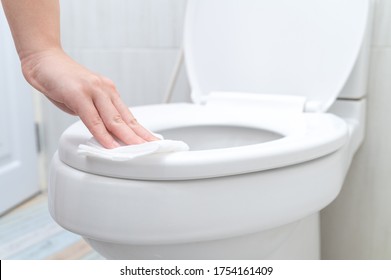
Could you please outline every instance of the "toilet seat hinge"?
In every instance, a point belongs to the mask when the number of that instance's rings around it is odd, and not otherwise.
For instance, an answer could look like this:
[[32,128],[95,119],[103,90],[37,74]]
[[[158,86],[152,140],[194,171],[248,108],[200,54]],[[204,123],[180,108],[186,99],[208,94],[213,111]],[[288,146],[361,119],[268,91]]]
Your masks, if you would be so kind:
[[219,92],[215,91],[210,93],[202,98],[201,103],[209,106],[220,105],[236,107],[245,106],[249,109],[254,109],[266,111],[278,111],[280,110],[284,112],[297,112],[312,111],[313,108],[307,108],[306,97],[302,96],[292,95],[264,94],[258,93],[236,92]]

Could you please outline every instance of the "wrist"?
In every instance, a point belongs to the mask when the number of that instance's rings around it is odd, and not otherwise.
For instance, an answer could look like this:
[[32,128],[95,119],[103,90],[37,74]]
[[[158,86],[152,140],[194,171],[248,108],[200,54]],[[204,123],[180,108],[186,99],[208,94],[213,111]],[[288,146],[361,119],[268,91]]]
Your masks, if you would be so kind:
[[64,51],[60,48],[49,48],[44,50],[34,51],[29,51],[19,55],[20,57],[22,72],[27,82],[31,84],[35,88],[43,93],[46,92],[45,88],[45,84],[42,80],[43,76],[47,76],[51,71],[54,71],[56,66],[61,65],[60,61],[64,61],[67,57]]

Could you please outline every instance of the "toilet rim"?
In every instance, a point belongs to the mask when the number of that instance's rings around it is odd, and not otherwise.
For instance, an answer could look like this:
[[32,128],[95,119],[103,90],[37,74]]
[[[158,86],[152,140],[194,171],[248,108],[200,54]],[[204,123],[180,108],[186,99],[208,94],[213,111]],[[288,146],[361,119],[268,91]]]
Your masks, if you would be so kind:
[[[59,151],[60,160],[71,167],[91,174],[124,179],[147,180],[185,180],[209,178],[242,174],[283,167],[308,161],[333,153],[340,148],[348,141],[349,131],[346,122],[335,115],[324,113],[287,113],[259,112],[238,108],[233,115],[231,108],[213,108],[203,105],[177,103],[142,106],[132,108],[132,112],[143,125],[153,131],[179,127],[190,127],[194,125],[229,125],[252,128],[274,132],[283,135],[280,139],[258,144],[228,148],[149,155],[128,161],[117,162],[104,159],[92,158],[76,154],[78,145],[86,142],[92,136],[80,121],[69,127],[63,134],[60,140]],[[156,119],[156,115],[162,116]]]

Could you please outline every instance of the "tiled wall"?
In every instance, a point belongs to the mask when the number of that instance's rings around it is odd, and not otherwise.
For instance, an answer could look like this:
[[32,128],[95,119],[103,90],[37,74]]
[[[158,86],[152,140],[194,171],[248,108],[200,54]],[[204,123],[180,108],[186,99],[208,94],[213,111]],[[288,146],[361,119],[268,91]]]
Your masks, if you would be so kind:
[[329,259],[391,259],[391,0],[376,0],[371,65],[368,92],[367,131],[365,141],[361,148],[356,155],[341,193],[337,200],[322,213],[322,233],[323,257]]
[[[109,77],[115,82],[125,101],[130,106],[162,102],[171,73],[181,42],[183,19],[186,0],[62,0],[62,32],[63,44],[67,51],[77,60],[88,67]],[[342,191],[337,200],[322,213],[322,235],[323,257],[330,259],[372,259],[391,258],[391,143],[391,58],[391,0],[377,0],[373,40],[371,69],[368,93],[367,135],[363,145],[356,155]],[[67,116],[44,101],[43,114],[51,116],[44,119],[45,135],[47,155],[51,155],[56,148],[59,135],[76,118]],[[174,93],[174,101],[188,100],[189,88],[183,70]]]

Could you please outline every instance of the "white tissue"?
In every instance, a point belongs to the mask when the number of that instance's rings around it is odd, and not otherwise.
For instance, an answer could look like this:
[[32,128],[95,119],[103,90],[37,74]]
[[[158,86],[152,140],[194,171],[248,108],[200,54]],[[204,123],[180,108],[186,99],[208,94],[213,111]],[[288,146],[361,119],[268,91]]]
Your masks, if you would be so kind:
[[94,138],[92,138],[85,144],[80,144],[77,151],[79,155],[84,155],[90,157],[112,160],[113,161],[127,161],[136,158],[152,154],[159,153],[167,153],[172,152],[185,151],[189,150],[189,146],[185,143],[181,141],[171,140],[160,140],[148,142],[142,144],[130,145],[126,145],[116,148],[111,149],[107,149],[100,145],[98,141]]

